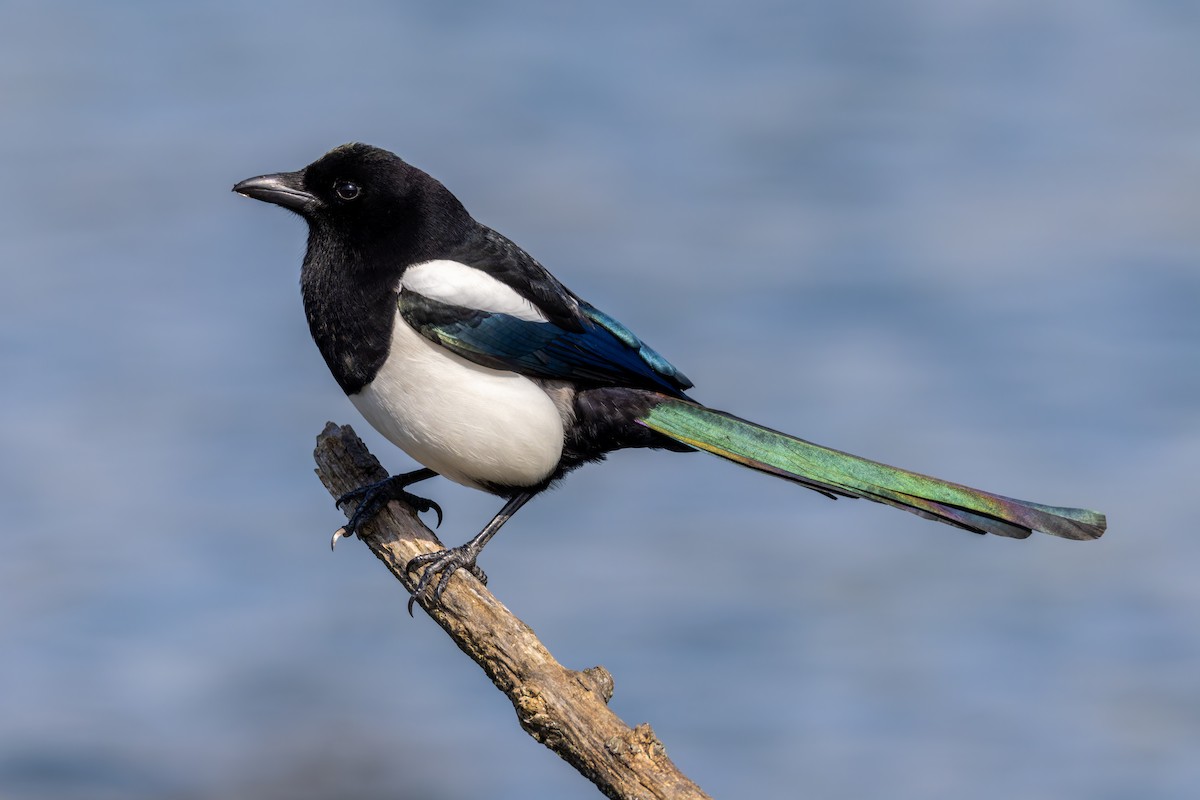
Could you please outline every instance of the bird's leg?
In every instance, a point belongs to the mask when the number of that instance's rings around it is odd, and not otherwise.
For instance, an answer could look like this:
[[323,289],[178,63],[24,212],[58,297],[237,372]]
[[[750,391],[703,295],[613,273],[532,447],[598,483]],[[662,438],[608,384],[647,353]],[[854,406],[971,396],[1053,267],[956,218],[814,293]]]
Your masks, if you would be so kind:
[[363,486],[342,495],[336,500],[336,506],[340,508],[347,502],[358,500],[359,504],[347,523],[334,532],[331,542],[331,548],[335,547],[339,539],[352,537],[358,533],[360,527],[372,519],[392,500],[401,500],[420,512],[433,511],[437,514],[437,525],[440,526],[442,519],[442,510],[436,502],[410,493],[406,490],[409,485],[435,476],[439,473],[427,468],[422,468],[414,471],[389,477],[381,481]]
[[433,590],[433,603],[437,605],[454,572],[461,568],[466,568],[482,583],[486,585],[488,576],[476,565],[476,558],[488,542],[497,532],[536,492],[526,491],[512,496],[491,521],[474,537],[463,545],[417,556],[407,563],[405,570],[409,574],[423,567],[425,568],[406,606],[411,616],[415,599],[427,589],[437,575],[441,576]]

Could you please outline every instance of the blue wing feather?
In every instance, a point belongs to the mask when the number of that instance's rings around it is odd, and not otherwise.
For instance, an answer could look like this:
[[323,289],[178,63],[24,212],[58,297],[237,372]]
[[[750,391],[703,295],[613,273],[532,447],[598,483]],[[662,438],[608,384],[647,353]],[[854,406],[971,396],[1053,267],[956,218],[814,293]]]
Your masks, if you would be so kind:
[[681,397],[691,383],[682,373],[618,322],[587,304],[581,304],[582,331],[568,331],[552,322],[532,322],[509,315],[463,308],[439,302],[411,292],[401,292],[399,300],[400,315],[421,334],[463,357],[482,365],[542,378],[568,380],[599,385],[615,385],[648,388]]
[[580,301],[581,312],[588,318],[606,330],[630,348],[636,350],[639,356],[653,371],[676,384],[682,389],[691,388],[693,384],[686,376],[652,348],[645,344],[631,331],[621,323],[588,303]]

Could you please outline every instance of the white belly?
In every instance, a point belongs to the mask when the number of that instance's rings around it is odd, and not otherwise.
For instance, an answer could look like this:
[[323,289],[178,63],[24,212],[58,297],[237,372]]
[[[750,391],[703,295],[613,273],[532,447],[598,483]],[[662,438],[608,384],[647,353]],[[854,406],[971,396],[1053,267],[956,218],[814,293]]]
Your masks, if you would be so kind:
[[558,464],[562,452],[564,433],[562,416],[546,392],[526,377],[476,365],[425,339],[397,315],[388,358],[372,382],[350,398],[361,414],[383,435],[417,461],[453,481],[479,489],[483,483],[531,487],[547,478]]

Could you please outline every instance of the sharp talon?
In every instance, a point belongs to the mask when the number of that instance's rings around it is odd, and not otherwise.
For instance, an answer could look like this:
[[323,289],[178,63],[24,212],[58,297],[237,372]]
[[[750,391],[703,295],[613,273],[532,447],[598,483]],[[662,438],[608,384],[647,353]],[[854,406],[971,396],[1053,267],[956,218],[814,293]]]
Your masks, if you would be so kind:
[[333,533],[330,544],[331,546],[331,551],[335,550],[337,542],[342,538],[349,536],[345,526],[339,528]]
[[[418,596],[422,594],[427,587],[430,578],[434,573],[429,568],[421,576],[413,590],[407,603],[407,609],[411,618],[413,615],[413,608]],[[432,553],[415,557],[409,561],[405,568],[406,573],[412,573],[421,565],[414,563],[421,559],[430,560],[426,557],[430,555],[437,556],[441,553]]]
[[443,513],[439,504],[432,500],[411,495],[406,498],[413,507],[418,513],[435,512],[437,520],[435,524],[435,529],[440,528],[443,518]]

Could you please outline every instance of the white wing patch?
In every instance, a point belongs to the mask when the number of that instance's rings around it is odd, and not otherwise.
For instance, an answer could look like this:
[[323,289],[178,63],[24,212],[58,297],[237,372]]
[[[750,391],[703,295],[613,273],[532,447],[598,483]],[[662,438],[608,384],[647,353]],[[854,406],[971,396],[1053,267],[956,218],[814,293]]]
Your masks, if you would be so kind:
[[401,280],[400,288],[446,304],[495,313],[503,313],[528,322],[547,322],[548,318],[531,303],[509,286],[480,270],[452,260],[433,260],[411,266],[406,269]]

